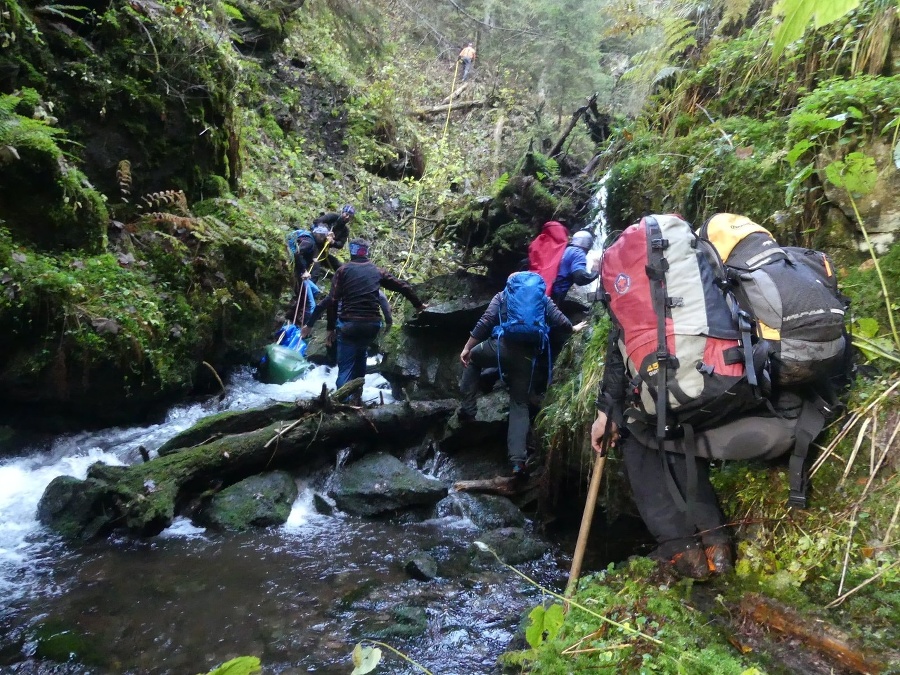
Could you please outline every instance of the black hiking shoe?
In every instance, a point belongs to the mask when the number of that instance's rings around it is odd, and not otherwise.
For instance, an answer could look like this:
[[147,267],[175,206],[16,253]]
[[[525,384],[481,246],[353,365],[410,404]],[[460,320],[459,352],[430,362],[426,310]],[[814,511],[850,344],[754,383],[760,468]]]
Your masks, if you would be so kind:
[[714,575],[721,575],[730,573],[734,571],[734,558],[732,546],[728,543],[710,545],[705,548],[705,553],[709,572]]

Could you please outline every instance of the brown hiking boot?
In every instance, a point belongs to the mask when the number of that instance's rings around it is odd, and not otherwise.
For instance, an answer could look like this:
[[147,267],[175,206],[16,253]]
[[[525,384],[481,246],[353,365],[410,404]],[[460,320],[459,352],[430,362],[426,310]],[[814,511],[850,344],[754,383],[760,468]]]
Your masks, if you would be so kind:
[[687,577],[698,580],[704,580],[708,578],[710,573],[706,556],[702,548],[696,547],[690,547],[672,556],[670,563],[676,572],[683,577]]
[[727,574],[734,571],[734,560],[733,551],[731,545],[727,543],[715,544],[705,548],[705,554],[707,561],[708,569],[711,574],[718,575]]

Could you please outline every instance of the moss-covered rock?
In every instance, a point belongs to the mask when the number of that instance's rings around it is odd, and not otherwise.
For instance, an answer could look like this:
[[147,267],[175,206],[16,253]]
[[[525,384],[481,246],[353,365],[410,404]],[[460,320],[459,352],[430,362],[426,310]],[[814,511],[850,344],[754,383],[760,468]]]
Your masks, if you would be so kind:
[[197,520],[208,527],[219,530],[241,531],[256,527],[264,527],[283,524],[289,517],[292,505],[298,494],[296,483],[291,475],[280,471],[275,471],[249,477],[217,493],[197,515]]

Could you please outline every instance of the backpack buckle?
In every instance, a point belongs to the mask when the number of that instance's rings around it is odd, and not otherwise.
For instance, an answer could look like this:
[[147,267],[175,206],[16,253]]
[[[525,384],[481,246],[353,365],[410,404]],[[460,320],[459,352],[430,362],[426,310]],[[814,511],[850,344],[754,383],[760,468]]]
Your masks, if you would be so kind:
[[668,248],[669,244],[668,240],[663,238],[655,238],[651,240],[651,249],[664,250]]
[[790,508],[806,509],[808,505],[808,501],[806,495],[799,491],[791,490],[787,502],[787,506]]

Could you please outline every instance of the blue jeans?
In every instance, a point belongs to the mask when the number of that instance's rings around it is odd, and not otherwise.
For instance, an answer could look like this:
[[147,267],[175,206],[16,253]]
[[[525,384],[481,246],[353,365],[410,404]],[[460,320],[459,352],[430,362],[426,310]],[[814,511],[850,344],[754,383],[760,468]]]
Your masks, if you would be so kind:
[[374,341],[381,326],[381,322],[344,322],[339,324],[337,336],[337,362],[339,370],[335,388],[339,388],[351,380],[365,376],[367,353],[369,347]]

